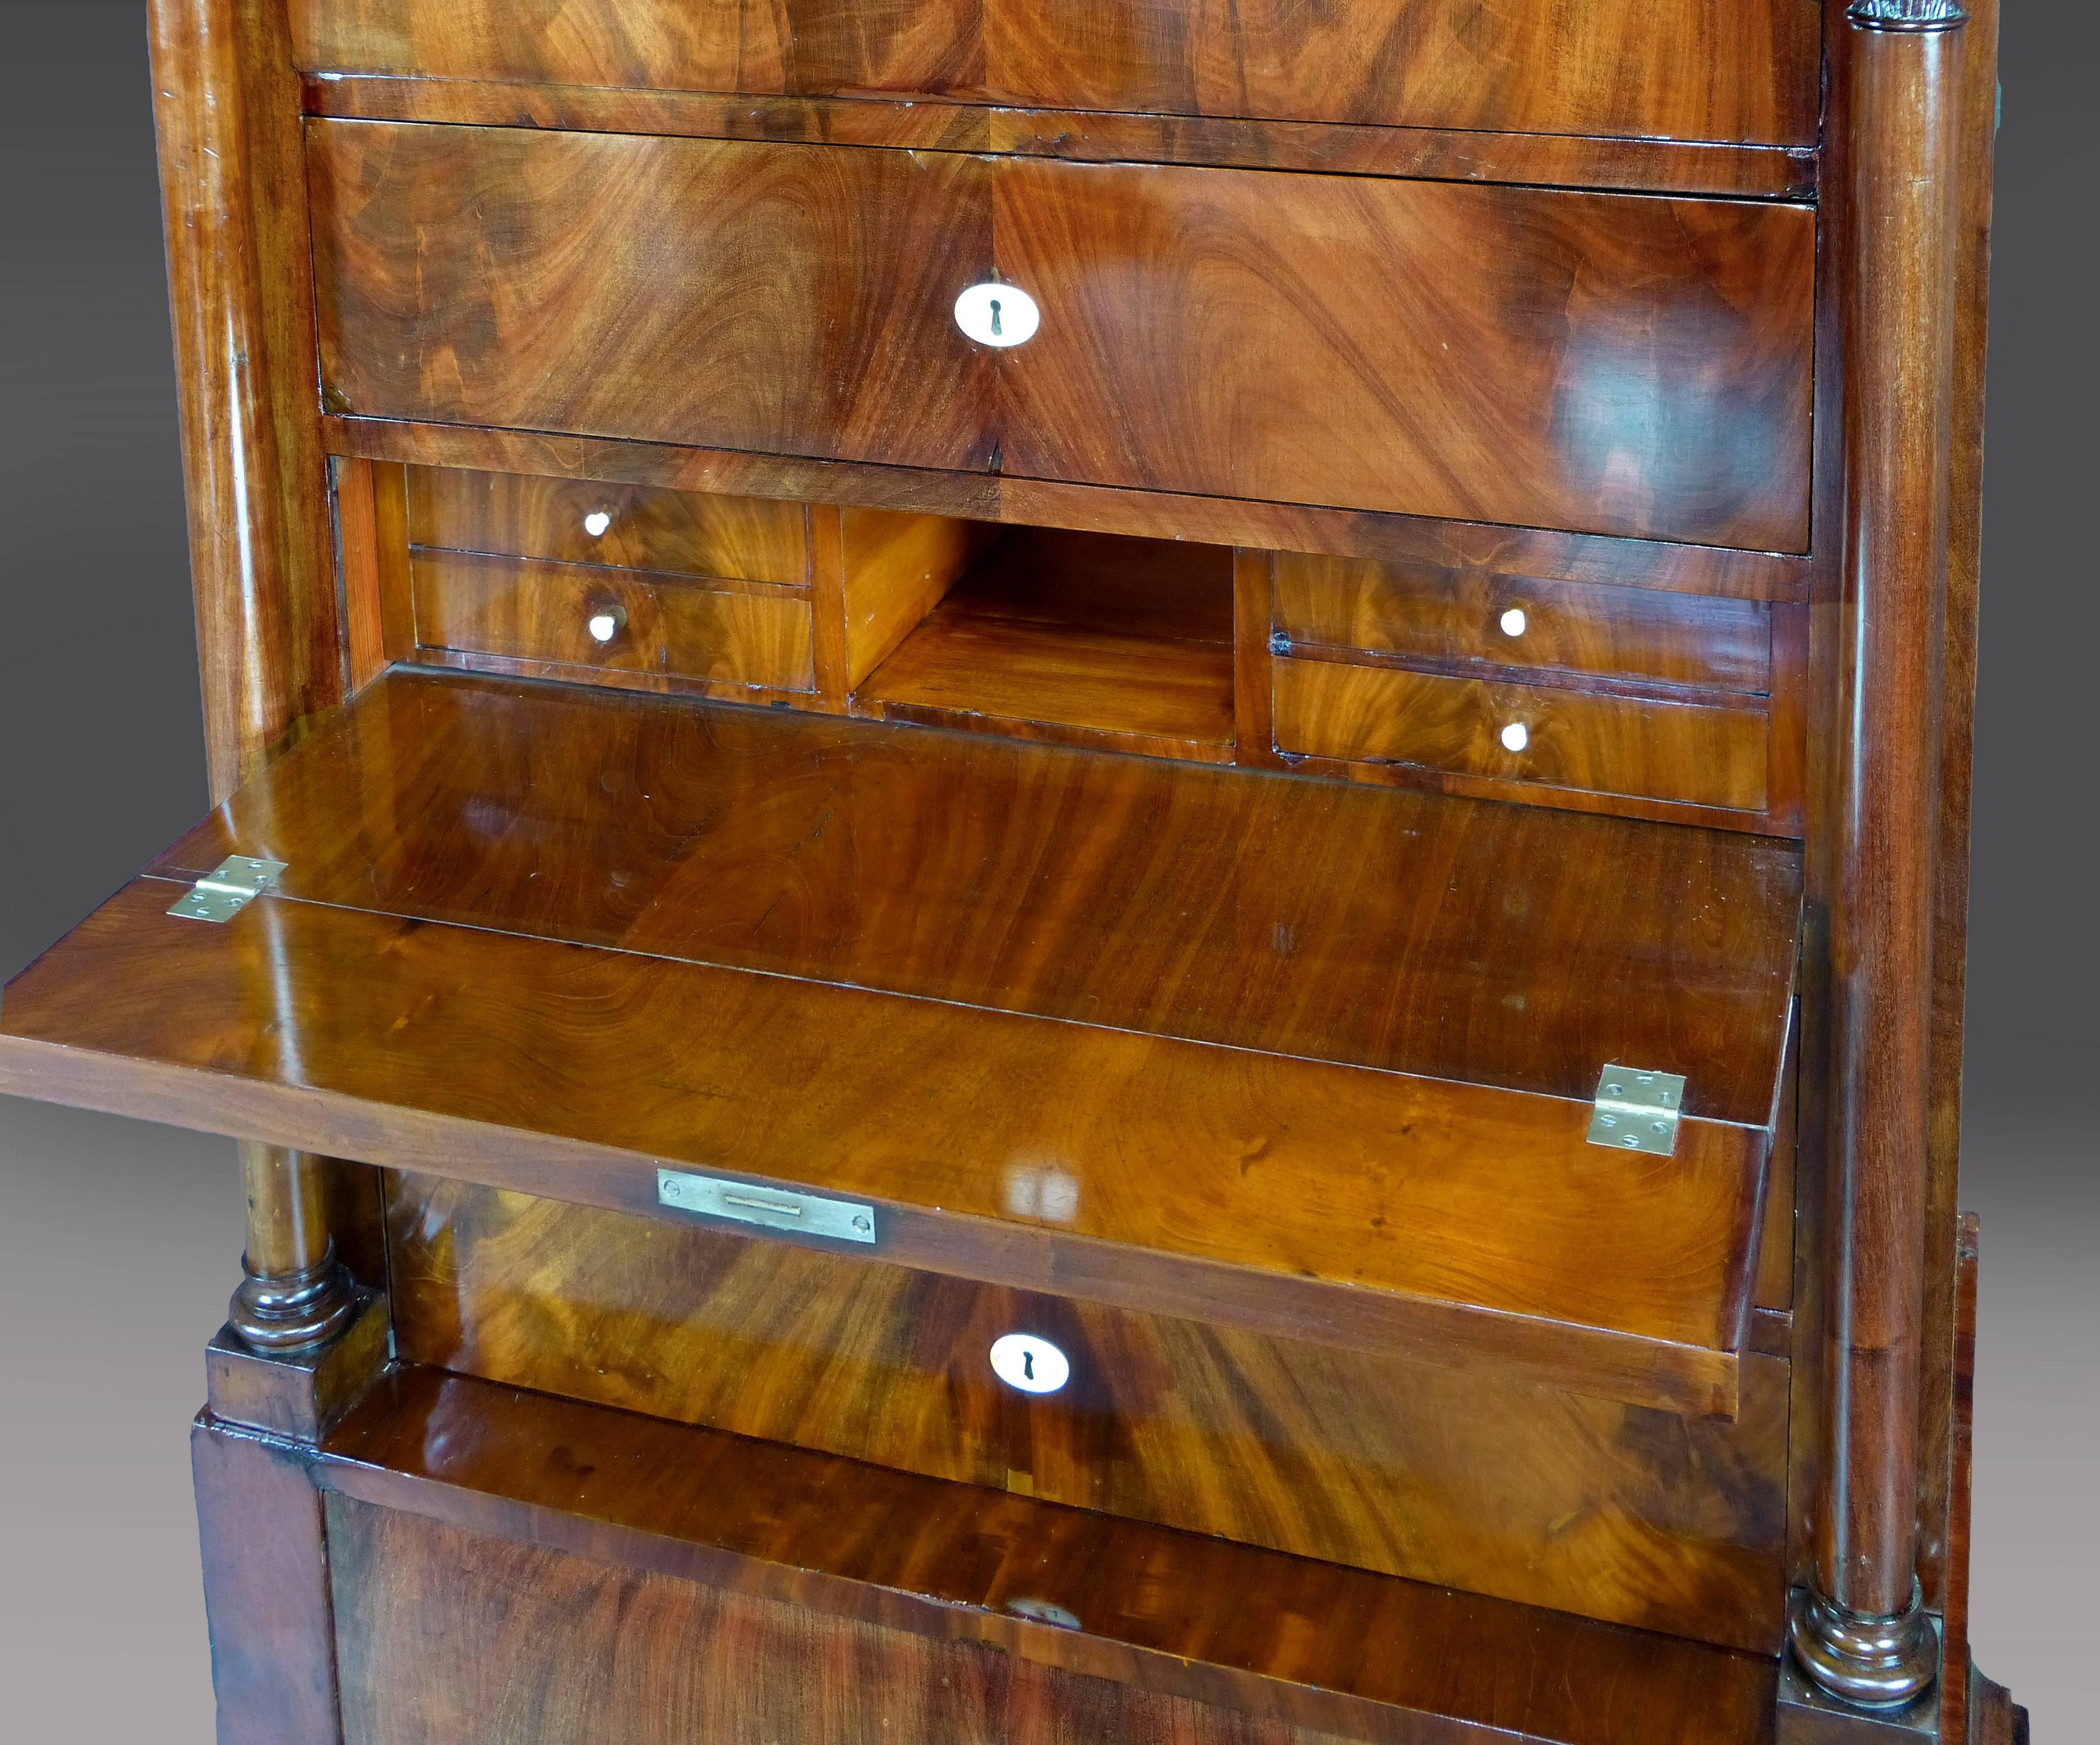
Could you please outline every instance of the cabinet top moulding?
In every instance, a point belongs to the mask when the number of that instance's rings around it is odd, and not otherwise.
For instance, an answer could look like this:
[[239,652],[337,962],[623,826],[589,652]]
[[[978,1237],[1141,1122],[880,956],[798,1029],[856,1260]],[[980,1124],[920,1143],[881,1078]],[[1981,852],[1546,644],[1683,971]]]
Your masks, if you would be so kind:
[[1090,162],[1155,163],[1771,200],[1813,200],[1817,194],[1816,156],[1811,148],[1227,117],[1160,115],[877,99],[775,96],[333,73],[303,75],[303,112],[318,117],[877,147],[1048,157]]

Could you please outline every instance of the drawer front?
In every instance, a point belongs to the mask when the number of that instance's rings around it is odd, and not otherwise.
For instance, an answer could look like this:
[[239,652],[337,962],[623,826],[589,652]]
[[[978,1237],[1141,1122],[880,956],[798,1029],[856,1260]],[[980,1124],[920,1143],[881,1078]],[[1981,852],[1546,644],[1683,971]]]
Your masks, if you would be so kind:
[[411,560],[417,646],[425,648],[590,669],[608,674],[646,675],[805,691],[813,688],[810,608],[806,597],[782,591],[708,586],[695,580],[615,569],[420,549]]
[[928,94],[1061,108],[1805,145],[1814,143],[1818,112],[1820,11],[1814,0],[1595,0],[1577,7],[1548,0],[1335,0],[1315,9],[1266,0],[1219,7],[1184,0],[892,0],[882,6],[807,0],[784,7],[673,0],[578,0],[526,8],[486,0],[290,0],[295,54],[302,68],[700,91],[797,95]]
[[1772,688],[1771,609],[1763,602],[1703,597],[1631,588],[1583,586],[1478,571],[1280,553],[1274,559],[1275,627],[1290,644],[1445,661],[1554,669],[1764,694]]
[[[880,150],[318,121],[310,126],[324,381],[330,404],[352,413],[974,470],[1056,481],[1325,505],[1789,552],[1807,544],[1814,214],[1804,207],[1236,170],[1044,163]],[[977,346],[956,328],[955,296],[995,269],[1040,305],[1040,331],[1010,350]]]
[[[1405,1360],[1305,1345],[924,1273],[889,1264],[416,1176],[387,1178],[397,1333],[404,1358],[524,1387],[1609,1619],[1761,1650],[1776,1643],[1782,1593],[1786,1365],[1746,1355],[1738,1420],[1689,1419]],[[1017,1330],[1051,1340],[1071,1365],[1064,1388],[1032,1396],[999,1382],[988,1358],[995,1340]]]
[[330,408],[349,413],[948,468],[984,469],[995,452],[984,416],[994,355],[960,338],[951,316],[955,297],[990,265],[989,165],[961,155],[663,138],[312,120],[307,126],[323,386]]
[[1454,775],[1542,784],[1595,792],[1758,813],[1767,804],[1770,757],[1769,718],[1762,708],[1652,700],[1538,685],[1496,682],[1325,661],[1280,659],[1274,665],[1276,743],[1282,752],[1351,760],[1397,763]]
[[631,485],[412,466],[408,473],[408,537],[414,546],[643,570],[659,573],[802,586],[810,579],[806,511],[800,504],[664,490]]
[[999,428],[1007,472],[1034,477],[1794,552],[1807,544],[1814,217],[1806,208],[1222,170],[1015,162],[998,166],[996,240],[1001,272],[1041,304],[1042,328],[1002,369]]

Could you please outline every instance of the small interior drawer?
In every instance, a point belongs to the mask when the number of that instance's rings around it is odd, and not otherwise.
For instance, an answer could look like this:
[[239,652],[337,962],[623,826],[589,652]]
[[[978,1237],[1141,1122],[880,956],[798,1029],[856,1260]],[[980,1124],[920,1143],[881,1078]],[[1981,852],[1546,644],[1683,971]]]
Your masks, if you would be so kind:
[[1410,765],[1455,775],[1488,778],[1746,811],[1760,811],[1767,804],[1770,757],[1769,716],[1747,698],[1742,707],[1665,700],[1550,685],[1454,677],[1392,668],[1286,659],[1275,662],[1275,743],[1286,754]]
[[805,692],[813,687],[810,607],[805,594],[760,584],[721,582],[599,566],[417,549],[411,556],[416,637],[421,648],[589,669],[601,674],[647,675]]
[[1762,694],[1772,688],[1771,613],[1768,604],[1625,587],[1590,586],[1420,564],[1391,564],[1283,553],[1274,557],[1276,628],[1290,644],[1446,661],[1553,669]]
[[809,555],[805,508],[798,503],[711,495],[594,481],[415,466],[408,469],[408,539],[417,547],[639,569],[670,574],[801,586],[808,581]]

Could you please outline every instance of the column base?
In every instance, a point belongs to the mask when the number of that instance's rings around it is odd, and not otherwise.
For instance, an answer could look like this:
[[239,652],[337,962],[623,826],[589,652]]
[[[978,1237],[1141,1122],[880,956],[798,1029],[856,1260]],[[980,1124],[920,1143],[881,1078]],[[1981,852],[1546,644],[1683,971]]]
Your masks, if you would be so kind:
[[355,1313],[359,1299],[348,1272],[335,1258],[333,1245],[315,1266],[292,1273],[263,1277],[244,1264],[245,1278],[230,1302],[229,1323],[244,1342],[259,1351],[278,1353],[302,1350],[322,1344],[341,1333]]
[[1935,1682],[1939,1671],[1939,1640],[1915,1583],[1910,1604],[1901,1613],[1882,1618],[1855,1614],[1813,1591],[1797,1592],[1789,1606],[1788,1636],[1793,1658],[1820,1690],[1857,1708],[1879,1710],[1898,1708],[1913,1701]]

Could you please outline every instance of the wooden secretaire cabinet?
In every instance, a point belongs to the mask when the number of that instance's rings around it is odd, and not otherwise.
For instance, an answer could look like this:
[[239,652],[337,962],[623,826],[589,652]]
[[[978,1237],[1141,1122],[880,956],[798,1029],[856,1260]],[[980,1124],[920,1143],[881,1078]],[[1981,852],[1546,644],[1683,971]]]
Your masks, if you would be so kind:
[[1975,1245],[1954,1199],[1996,3],[1949,0],[152,0],[155,75],[215,811],[5,990],[0,1087],[227,1133],[241,1142],[249,1241],[193,1440],[223,1739],[242,1745],[980,1745],[2010,1743],[2025,1722],[1968,1655],[1967,1458]]

